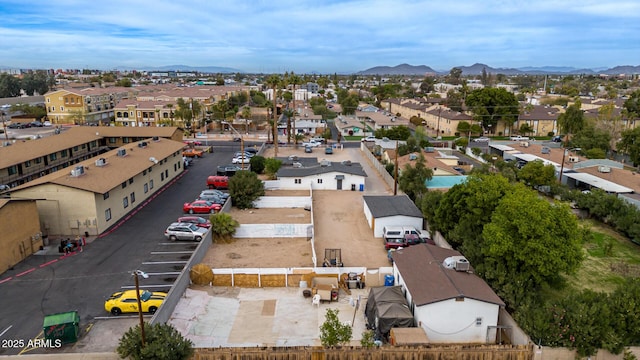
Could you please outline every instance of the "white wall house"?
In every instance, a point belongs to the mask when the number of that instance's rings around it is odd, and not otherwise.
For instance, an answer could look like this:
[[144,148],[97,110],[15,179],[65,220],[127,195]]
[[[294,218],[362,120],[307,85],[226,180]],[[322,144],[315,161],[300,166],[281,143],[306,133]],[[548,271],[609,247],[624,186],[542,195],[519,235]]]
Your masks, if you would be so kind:
[[383,230],[385,226],[413,226],[419,229],[423,229],[423,216],[421,212],[407,195],[400,195],[398,196],[363,196],[364,204],[364,213],[370,227],[373,229],[374,237],[383,237]]
[[299,167],[282,167],[276,174],[281,189],[301,189],[308,190],[310,186],[313,190],[346,190],[363,191],[365,182],[366,174],[359,163],[354,163],[346,164],[338,162],[326,162],[309,165],[305,161],[305,166]]
[[460,343],[493,344],[496,340],[499,310],[506,305],[481,278],[474,274],[468,261],[457,251],[426,244],[420,244],[396,251],[393,255],[393,272],[395,279],[395,284],[403,287],[408,302],[414,315],[415,323],[424,330],[432,343]]

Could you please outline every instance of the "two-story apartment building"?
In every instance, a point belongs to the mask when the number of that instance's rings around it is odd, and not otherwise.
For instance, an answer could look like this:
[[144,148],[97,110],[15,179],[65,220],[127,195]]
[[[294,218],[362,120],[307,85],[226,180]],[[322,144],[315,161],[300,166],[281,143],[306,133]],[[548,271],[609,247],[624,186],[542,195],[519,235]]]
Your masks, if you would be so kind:
[[98,157],[76,163],[71,169],[62,169],[11,189],[11,198],[35,200],[37,206],[41,227],[49,235],[99,234],[115,224],[129,212],[183,172],[183,161],[181,152],[185,143],[161,138],[150,138],[103,153]]
[[174,127],[153,127],[141,128],[77,126],[65,129],[59,134],[32,140],[18,140],[8,146],[0,147],[0,183],[12,187],[20,185],[59,170],[73,165],[79,162],[99,155],[111,149],[130,144],[139,140],[156,137],[178,141],[182,141],[183,135],[182,130]]

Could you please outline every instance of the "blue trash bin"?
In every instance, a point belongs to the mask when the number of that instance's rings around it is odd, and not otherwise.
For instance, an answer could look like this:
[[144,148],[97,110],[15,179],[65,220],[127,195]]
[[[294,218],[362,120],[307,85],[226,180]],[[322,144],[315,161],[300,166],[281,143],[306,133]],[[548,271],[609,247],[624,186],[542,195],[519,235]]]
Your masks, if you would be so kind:
[[359,190],[360,192],[364,191],[364,184],[360,184],[359,186]]
[[385,280],[384,285],[387,286],[394,286],[394,276],[390,274],[386,274],[388,275],[385,275]]

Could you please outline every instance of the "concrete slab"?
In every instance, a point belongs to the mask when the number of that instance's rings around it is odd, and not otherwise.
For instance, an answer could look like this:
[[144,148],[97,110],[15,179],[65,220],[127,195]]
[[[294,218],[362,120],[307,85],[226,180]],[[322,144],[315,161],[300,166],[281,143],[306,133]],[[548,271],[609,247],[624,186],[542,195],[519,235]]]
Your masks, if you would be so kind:
[[[353,289],[350,296],[340,290],[338,301],[321,303],[319,307],[311,304],[311,299],[302,297],[302,288],[250,288],[194,287],[188,290],[178,304],[169,322],[198,347],[280,346],[320,346],[319,329],[324,320],[327,309],[338,309],[341,322],[352,325],[353,331],[352,345],[358,345],[366,328],[364,310],[368,289]],[[179,314],[189,314],[183,307],[189,307],[199,315],[183,319]],[[209,300],[204,305],[201,300],[204,296]],[[237,293],[235,297],[228,296]]]

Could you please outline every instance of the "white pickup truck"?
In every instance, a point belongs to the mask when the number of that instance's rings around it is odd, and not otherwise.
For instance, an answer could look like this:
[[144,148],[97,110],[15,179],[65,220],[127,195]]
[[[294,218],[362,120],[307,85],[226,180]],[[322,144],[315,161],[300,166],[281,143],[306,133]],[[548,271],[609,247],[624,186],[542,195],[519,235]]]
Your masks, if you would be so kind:
[[529,137],[526,137],[518,135],[516,136],[514,136],[510,137],[510,140],[513,141],[528,141],[529,139]]

